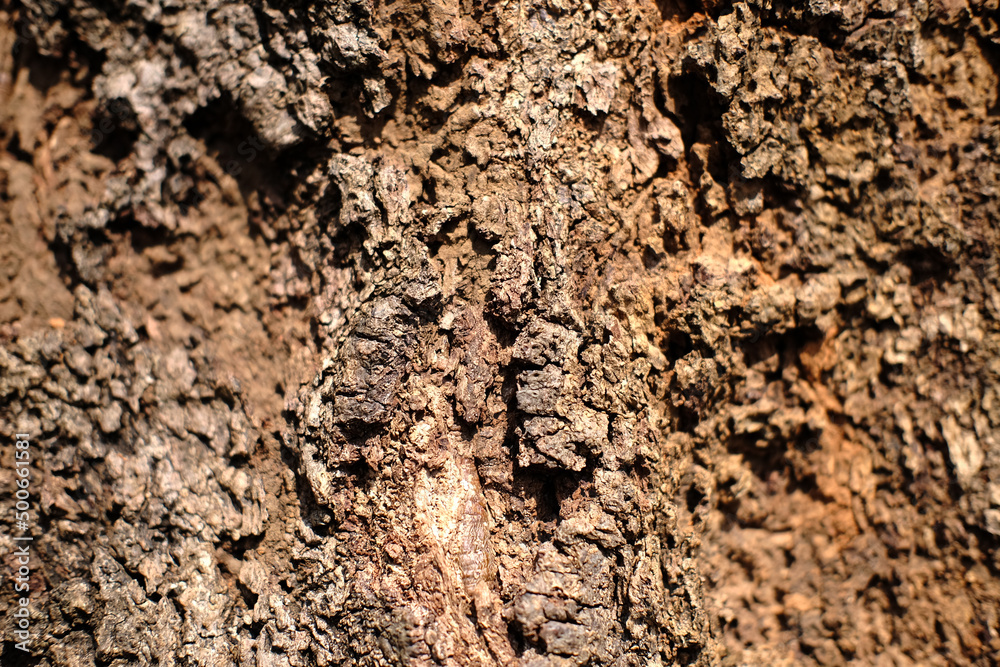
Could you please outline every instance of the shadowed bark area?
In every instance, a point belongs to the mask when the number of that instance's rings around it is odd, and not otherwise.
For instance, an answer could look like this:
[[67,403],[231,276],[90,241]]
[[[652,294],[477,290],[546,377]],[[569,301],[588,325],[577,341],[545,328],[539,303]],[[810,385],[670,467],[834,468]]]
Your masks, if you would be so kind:
[[[0,477],[0,549],[15,552],[13,433],[32,434],[32,650],[14,648],[14,592],[0,596],[3,664],[56,666],[573,665],[991,664],[1000,660],[1000,305],[998,251],[997,9],[987,2],[502,2],[416,1],[114,3],[19,1],[0,11],[0,423],[5,441]],[[0,575],[10,582],[18,563],[5,556]]]

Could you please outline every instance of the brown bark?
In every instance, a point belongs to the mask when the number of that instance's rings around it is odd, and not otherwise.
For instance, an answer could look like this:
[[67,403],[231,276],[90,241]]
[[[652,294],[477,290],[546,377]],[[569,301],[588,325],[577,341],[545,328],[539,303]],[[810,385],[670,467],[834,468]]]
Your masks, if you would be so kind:
[[[0,596],[3,665],[314,665],[989,664],[1000,660],[996,539],[1000,536],[1000,298],[996,260],[998,163],[996,10],[984,2],[715,3],[409,2],[115,4],[23,1],[7,8],[0,38],[0,254],[0,421],[6,441],[0,475],[0,550],[15,553],[13,433],[32,434],[32,651],[14,647],[16,595]],[[0,574],[9,582],[18,565],[7,556]]]

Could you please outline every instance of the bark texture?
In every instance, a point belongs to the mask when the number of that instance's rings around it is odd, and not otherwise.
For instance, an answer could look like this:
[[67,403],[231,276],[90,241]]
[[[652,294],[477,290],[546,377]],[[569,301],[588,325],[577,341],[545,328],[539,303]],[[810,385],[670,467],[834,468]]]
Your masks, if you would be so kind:
[[[84,0],[20,1],[4,9],[0,40],[0,421],[6,438],[27,431],[36,443],[32,653],[13,649],[13,597],[0,596],[4,665],[86,666],[181,665],[443,665],[992,664],[1000,661],[1000,352],[998,31],[996,3],[971,1],[617,2],[405,0],[90,3]],[[13,522],[13,456],[4,444],[0,524]]]

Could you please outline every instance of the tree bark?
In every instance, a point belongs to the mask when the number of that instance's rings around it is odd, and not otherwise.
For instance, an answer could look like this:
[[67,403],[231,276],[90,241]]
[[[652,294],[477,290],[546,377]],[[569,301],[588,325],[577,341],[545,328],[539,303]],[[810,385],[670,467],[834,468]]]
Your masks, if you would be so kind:
[[[5,10],[0,42],[0,257],[0,423],[5,441],[0,469],[3,581],[16,581],[18,535],[31,535],[29,650],[16,647],[18,594],[0,596],[3,665],[231,665],[265,667],[320,665],[988,664],[1000,661],[1000,382],[998,235],[997,11],[989,2],[708,2],[621,0],[609,3],[409,1],[114,3],[21,0]],[[16,523],[15,433],[31,436],[31,520]]]

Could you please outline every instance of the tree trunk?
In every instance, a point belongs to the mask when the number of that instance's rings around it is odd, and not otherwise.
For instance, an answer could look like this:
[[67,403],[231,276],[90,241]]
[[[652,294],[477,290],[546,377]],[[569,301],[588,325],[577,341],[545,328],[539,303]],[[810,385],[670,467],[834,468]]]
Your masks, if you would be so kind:
[[[136,3],[18,0],[0,15],[0,258],[0,423],[5,441],[0,476],[4,595],[0,599],[4,666],[231,665],[269,667],[344,665],[993,664],[1000,661],[1000,384],[998,14],[992,2],[691,2],[676,0],[461,2],[454,0]],[[17,520],[18,451],[30,452],[29,519]],[[30,639],[18,634],[22,597],[28,597]],[[18,576],[27,543],[30,576]]]

